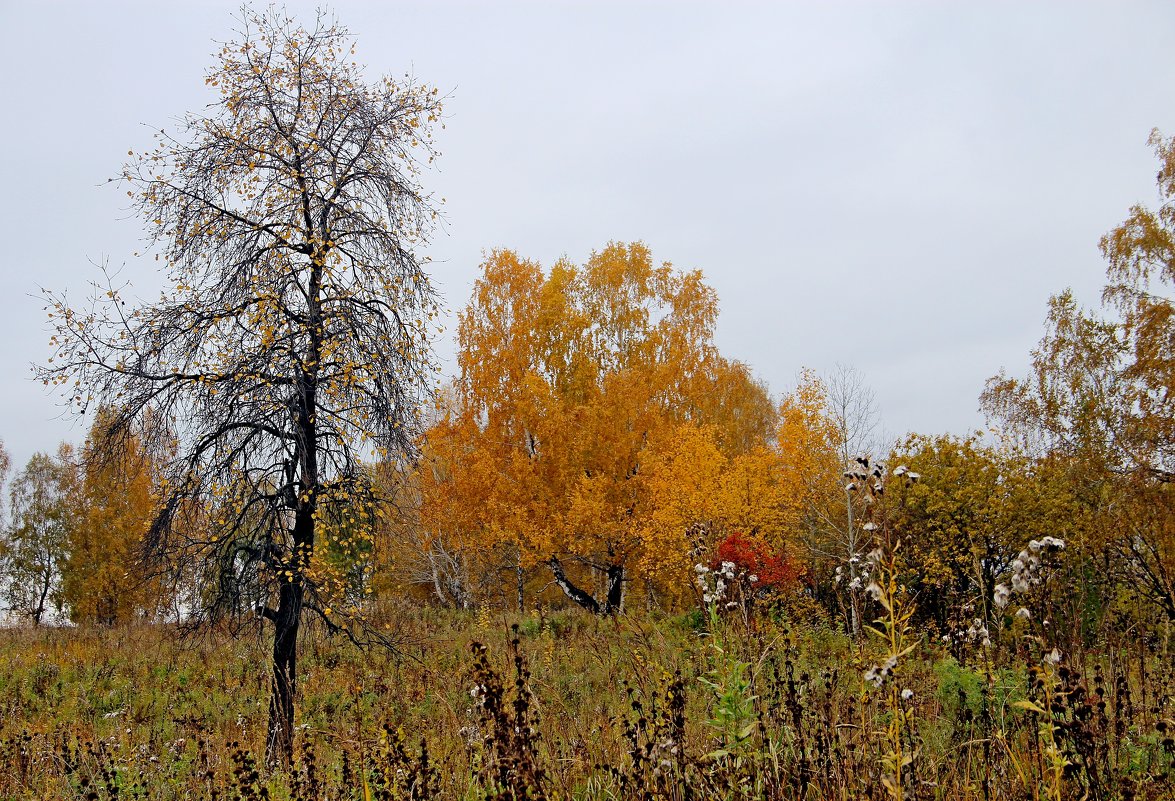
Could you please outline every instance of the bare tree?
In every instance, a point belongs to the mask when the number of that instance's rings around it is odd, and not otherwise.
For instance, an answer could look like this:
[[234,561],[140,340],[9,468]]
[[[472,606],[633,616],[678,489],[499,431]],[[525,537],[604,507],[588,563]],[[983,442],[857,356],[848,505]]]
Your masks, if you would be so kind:
[[830,375],[824,380],[827,391],[829,415],[836,428],[839,440],[837,444],[841,457],[847,465],[856,455],[876,452],[880,446],[877,436],[879,416],[875,394],[857,369],[849,365],[837,364]]
[[[131,157],[120,177],[148,228],[150,242],[167,273],[170,288],[153,304],[128,309],[123,288],[108,273],[86,309],[76,310],[63,295],[47,293],[55,330],[53,359],[38,372],[46,382],[68,387],[79,410],[99,401],[116,407],[112,437],[149,415],[175,455],[164,471],[164,503],[150,534],[151,552],[183,565],[201,582],[192,619],[257,614],[274,625],[268,764],[287,763],[292,758],[297,638],[304,611],[314,611],[333,629],[360,640],[362,600],[345,567],[370,540],[382,499],[364,460],[396,460],[412,450],[419,408],[433,370],[427,337],[436,297],[414,248],[424,242],[437,214],[419,183],[419,170],[435,156],[431,134],[441,112],[437,90],[388,77],[366,86],[348,32],[320,16],[308,30],[273,9],[263,13],[242,12],[237,40],[226,44],[205,80],[220,96],[204,113],[187,115],[176,133],[159,132],[154,150]],[[181,525],[186,513],[200,516],[199,525]]]
[[437,599],[443,606],[468,610],[473,604],[469,563],[469,555],[460,549],[449,547],[442,537],[429,537],[421,531],[418,546],[419,559],[410,578],[415,583],[430,586]]
[[839,363],[825,381],[828,418],[832,424],[836,450],[844,468],[843,483],[843,516],[822,512],[824,526],[831,538],[825,550],[840,566],[848,599],[849,630],[856,636],[860,631],[863,590],[860,573],[865,553],[872,548],[872,538],[862,527],[858,506],[871,500],[870,485],[883,477],[874,474],[876,466],[871,460],[879,445],[876,435],[879,418],[875,395],[858,370]]

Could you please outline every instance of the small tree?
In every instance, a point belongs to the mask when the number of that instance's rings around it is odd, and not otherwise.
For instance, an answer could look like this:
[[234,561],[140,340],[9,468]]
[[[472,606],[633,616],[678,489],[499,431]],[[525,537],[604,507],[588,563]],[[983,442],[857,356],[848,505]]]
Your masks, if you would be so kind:
[[74,524],[69,534],[68,555],[62,569],[62,594],[72,620],[77,623],[95,623],[108,626],[127,622],[138,615],[152,615],[161,609],[164,601],[161,584],[156,577],[144,575],[137,565],[140,547],[149,529],[156,506],[153,461],[142,447],[142,435],[131,431],[117,443],[106,442],[105,431],[111,413],[105,409],[96,414],[80,460],[77,494],[70,500],[74,508]]
[[800,504],[791,510],[792,525],[802,531],[812,565],[822,565],[824,575],[834,589],[835,603],[843,607],[848,631],[857,636],[862,632],[865,582],[862,573],[865,555],[875,547],[874,538],[864,526],[868,504],[874,499],[870,488],[885,478],[882,466],[873,464],[862,454],[870,451],[878,413],[873,395],[855,370],[841,365],[827,382],[807,370],[802,373],[795,389],[783,398],[780,408],[780,425],[776,436],[785,482],[796,488],[791,494]]
[[862,527],[865,509],[861,508],[872,496],[866,489],[884,477],[872,474],[875,467],[856,461],[859,455],[878,452],[873,441],[878,418],[875,396],[858,371],[846,365],[838,365],[828,380],[827,410],[835,431],[835,444],[846,474],[860,469],[864,478],[854,479],[849,475],[843,475],[843,517],[827,519],[828,527],[843,567],[847,568],[848,578],[847,585],[850,629],[855,637],[862,631],[862,590],[856,580],[861,558],[874,547],[873,538]]
[[77,493],[77,473],[71,448],[63,443],[54,457],[44,453],[34,453],[24,469],[14,478],[11,489],[11,523],[0,551],[3,567],[3,592],[7,608],[16,614],[31,620],[35,626],[40,625],[50,611],[60,612],[64,606],[61,590],[62,569],[68,556],[68,542],[76,521],[74,501]]
[[[273,9],[261,14],[244,12],[238,39],[225,45],[205,81],[220,95],[205,113],[185,116],[177,134],[159,133],[155,149],[132,157],[120,174],[170,283],[156,303],[130,309],[110,275],[85,311],[73,308],[62,295],[47,295],[55,328],[53,360],[38,372],[46,382],[69,387],[79,409],[97,401],[117,408],[107,436],[117,438],[148,417],[157,422],[149,451],[176,453],[163,468],[161,509],[150,530],[151,554],[166,557],[202,581],[191,620],[248,612],[239,599],[257,599],[256,613],[274,624],[273,683],[266,761],[288,763],[292,755],[297,638],[304,611],[314,611],[334,630],[362,639],[361,606],[322,541],[369,537],[379,510],[377,489],[361,459],[395,459],[412,448],[420,398],[427,392],[432,366],[426,335],[436,308],[434,292],[414,248],[425,240],[436,212],[418,181],[419,170],[435,156],[430,133],[441,111],[437,90],[388,78],[365,86],[348,32],[322,18],[308,31]],[[185,510],[203,517],[200,526],[181,525]]]

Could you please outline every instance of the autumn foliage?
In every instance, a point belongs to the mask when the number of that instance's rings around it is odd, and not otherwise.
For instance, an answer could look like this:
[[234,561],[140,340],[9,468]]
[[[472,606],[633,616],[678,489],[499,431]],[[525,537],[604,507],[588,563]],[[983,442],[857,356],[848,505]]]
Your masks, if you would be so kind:
[[710,567],[716,569],[725,562],[733,563],[738,573],[754,577],[754,589],[763,594],[794,592],[803,576],[802,567],[784,553],[774,551],[766,544],[740,531],[735,531],[719,540],[715,547]]
[[100,444],[110,419],[109,411],[103,410],[96,416],[90,437],[82,451],[80,463],[80,494],[73,500],[76,510],[73,529],[68,539],[68,556],[63,572],[62,592],[64,601],[74,621],[112,625],[140,618],[155,619],[167,602],[160,577],[138,569],[147,533],[158,505],[158,477],[139,436],[131,432],[103,449]]
[[[699,273],[656,264],[645,245],[610,244],[581,266],[562,260],[547,271],[509,251],[495,251],[486,261],[469,306],[461,313],[458,337],[460,374],[434,426],[425,434],[425,459],[420,470],[421,524],[432,538],[447,537],[451,548],[490,551],[500,567],[516,576],[537,569],[547,570],[569,598],[597,612],[619,609],[626,583],[675,588],[688,581],[690,525],[771,514],[754,506],[771,503],[758,493],[738,499],[730,476],[771,473],[747,469],[747,460],[763,459],[775,414],[767,395],[745,366],[722,357],[713,343],[718,301]],[[715,491],[724,481],[732,486],[729,493]],[[579,586],[602,582],[599,592]]]
[[[205,81],[214,101],[129,157],[117,178],[142,221],[165,286],[156,303],[127,306],[131,293],[107,270],[87,305],[47,290],[52,357],[34,373],[91,423],[84,445],[35,454],[8,481],[9,457],[0,443],[0,484],[9,503],[0,538],[0,596],[6,623],[77,624],[79,638],[100,641],[136,629],[170,640],[170,623],[209,630],[217,659],[256,662],[205,673],[200,693],[179,673],[174,698],[110,689],[103,667],[82,699],[45,654],[70,632],[34,632],[23,648],[0,650],[0,709],[74,712],[84,723],[0,717],[4,794],[148,797],[148,785],[123,784],[133,768],[172,794],[220,796],[219,780],[244,799],[269,795],[245,741],[254,716],[277,797],[324,797],[308,742],[325,733],[341,767],[322,772],[342,796],[554,798],[553,776],[576,798],[1132,798],[1175,775],[1171,644],[1175,589],[1175,140],[1152,134],[1161,204],[1135,207],[1100,243],[1108,265],[1101,308],[1084,309],[1067,289],[1052,298],[1026,374],[993,376],[980,399],[992,429],[960,436],[912,433],[882,442],[870,395],[849,369],[825,378],[806,370],[776,398],[748,365],[718,349],[719,298],[700,270],[658,261],[644,242],[610,242],[584,258],[543,265],[506,248],[490,251],[456,321],[456,374],[435,392],[432,333],[441,308],[422,251],[439,210],[419,178],[437,154],[433,136],[443,117],[439,91],[408,78],[365,80],[350,35],[323,15],[307,30],[274,7],[241,13],[237,41],[223,45]],[[443,781],[422,738],[417,758],[391,724],[372,742],[371,700],[406,720],[409,707],[452,736],[439,747]],[[540,747],[529,657],[565,715],[566,739]],[[384,650],[377,661],[349,664],[314,647],[299,669],[306,628]],[[437,671],[427,660],[472,633],[473,672]],[[512,687],[480,641],[509,619]],[[261,662],[215,639],[251,628],[264,633],[271,657]],[[196,705],[134,745],[131,726],[178,702]],[[320,705],[294,722],[300,675]],[[239,690],[231,721],[216,693],[227,681]],[[325,728],[342,716],[355,725],[344,738]],[[253,697],[269,681],[268,711]]]

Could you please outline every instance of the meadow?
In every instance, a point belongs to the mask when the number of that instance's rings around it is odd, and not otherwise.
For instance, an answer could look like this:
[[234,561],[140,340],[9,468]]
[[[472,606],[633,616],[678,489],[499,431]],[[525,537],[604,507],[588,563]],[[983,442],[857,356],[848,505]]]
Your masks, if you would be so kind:
[[385,612],[401,631],[398,649],[359,650],[309,631],[303,646],[296,752],[291,770],[262,769],[270,678],[262,638],[210,633],[191,639],[168,625],[0,631],[0,762],[0,798],[283,799],[686,799],[690,798],[1175,799],[1175,667],[1138,639],[1036,662],[1031,648],[951,644],[917,631],[882,683],[866,680],[888,655],[884,637],[854,640],[827,626],[776,615],[631,614],[608,618],[568,610],[522,616],[485,610],[467,613],[406,606]]
[[[367,79],[351,33],[321,10],[306,27],[280,7],[243,9],[203,81],[215,99],[128,154],[116,176],[164,289],[148,304],[104,261],[86,302],[65,287],[41,292],[51,351],[32,373],[90,427],[85,442],[34,454],[6,485],[9,458],[0,442],[0,611],[24,627],[0,629],[0,799],[506,799],[1175,800],[1175,394],[1175,139],[1152,132],[1160,205],[1137,206],[1099,242],[1107,268],[1101,306],[1085,309],[1066,288],[1049,298],[1042,336],[1022,375],[992,374],[979,399],[985,430],[887,440],[871,389],[849,366],[825,378],[807,370],[780,396],[744,361],[718,348],[719,296],[698,267],[674,267],[640,241],[609,241],[586,257],[543,264],[512,249],[484,251],[467,305],[455,315],[454,374],[439,382],[436,352],[446,308],[426,250],[446,201],[423,183],[438,151],[448,95],[412,77]],[[757,332],[779,354],[843,336],[845,353],[918,366],[905,394],[927,408],[943,379],[914,346],[931,341],[957,361],[974,357],[943,337],[953,314],[934,327],[871,296],[868,314],[845,316],[841,296],[825,301],[772,262],[772,290],[824,311],[822,326],[799,337]],[[925,305],[975,300],[939,289]],[[978,220],[967,236],[1001,241]],[[997,308],[982,327],[1008,328]]]

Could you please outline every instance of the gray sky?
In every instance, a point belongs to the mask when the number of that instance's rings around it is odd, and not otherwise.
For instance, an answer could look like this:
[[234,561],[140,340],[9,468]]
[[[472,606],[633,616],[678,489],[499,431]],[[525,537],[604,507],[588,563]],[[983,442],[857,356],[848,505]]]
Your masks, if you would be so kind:
[[[748,362],[778,396],[805,365],[827,374],[838,363],[854,365],[875,391],[886,431],[965,432],[984,423],[976,405],[984,380],[1004,367],[1017,374],[1041,335],[1047,296],[1069,285],[1083,301],[1096,303],[1104,272],[1096,241],[1138,202],[1154,204],[1156,163],[1145,141],[1153,126],[1175,135],[1175,5],[1165,2],[737,4],[641,3],[337,3],[331,7],[357,37],[370,75],[410,72],[450,94],[439,169],[424,181],[446,200],[447,225],[428,249],[435,279],[450,309],[465,305],[483,251],[504,245],[548,265],[562,254],[579,261],[610,240],[644,240],[656,258],[703,270],[722,300],[718,342],[726,355]],[[0,6],[3,185],[0,218],[4,223],[0,428],[16,466],[63,439],[81,440],[86,426],[62,418],[55,398],[30,379],[30,365],[49,356],[39,285],[83,297],[97,261],[107,259],[152,297],[154,264],[133,259],[142,230],[118,190],[101,182],[116,173],[127,151],[150,145],[150,131],[214,99],[202,82],[217,44],[231,35],[235,3],[63,3],[4,0]],[[310,22],[313,4],[288,6]],[[454,345],[446,338],[436,348],[448,361]]]

